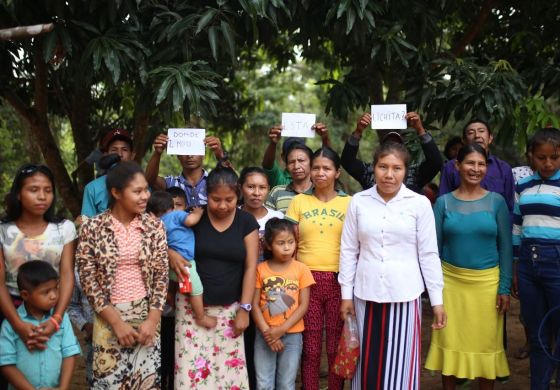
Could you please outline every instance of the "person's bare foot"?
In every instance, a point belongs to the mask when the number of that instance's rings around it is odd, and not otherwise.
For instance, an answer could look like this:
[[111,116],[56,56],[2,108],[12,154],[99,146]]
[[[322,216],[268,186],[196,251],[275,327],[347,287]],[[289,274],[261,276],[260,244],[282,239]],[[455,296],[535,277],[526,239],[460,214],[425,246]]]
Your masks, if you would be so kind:
[[217,326],[217,321],[216,317],[205,315],[201,318],[195,318],[195,323],[199,326],[204,327],[208,329],[211,329]]

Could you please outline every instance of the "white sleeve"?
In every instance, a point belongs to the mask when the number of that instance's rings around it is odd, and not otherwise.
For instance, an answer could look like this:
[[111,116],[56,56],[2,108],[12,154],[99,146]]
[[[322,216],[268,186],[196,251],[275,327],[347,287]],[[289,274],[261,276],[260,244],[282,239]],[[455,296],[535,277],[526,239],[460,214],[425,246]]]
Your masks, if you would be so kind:
[[441,263],[439,256],[438,249],[434,215],[429,201],[426,197],[421,197],[418,202],[417,229],[417,246],[419,263],[424,281],[429,294],[430,300],[432,306],[443,304],[443,298],[442,294],[443,288],[443,279]]
[[360,251],[360,244],[358,234],[358,226],[356,204],[355,196],[351,201],[347,210],[342,233],[341,239],[340,256],[338,280],[341,287],[341,291],[342,299],[353,299],[354,283],[358,259]]
[[77,237],[77,232],[74,223],[68,220],[64,220],[62,223],[62,229],[63,239],[64,245],[75,240]]

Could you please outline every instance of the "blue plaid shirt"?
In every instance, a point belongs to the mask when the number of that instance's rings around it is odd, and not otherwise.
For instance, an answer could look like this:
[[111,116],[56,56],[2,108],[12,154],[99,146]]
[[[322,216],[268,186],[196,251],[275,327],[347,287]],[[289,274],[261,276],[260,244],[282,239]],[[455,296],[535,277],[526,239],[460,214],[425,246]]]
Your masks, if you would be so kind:
[[207,170],[203,170],[203,174],[199,181],[193,186],[190,184],[182,174],[178,176],[166,176],[165,178],[166,188],[175,187],[179,187],[185,192],[187,200],[187,207],[199,206],[207,204],[207,189],[206,185],[208,174]]

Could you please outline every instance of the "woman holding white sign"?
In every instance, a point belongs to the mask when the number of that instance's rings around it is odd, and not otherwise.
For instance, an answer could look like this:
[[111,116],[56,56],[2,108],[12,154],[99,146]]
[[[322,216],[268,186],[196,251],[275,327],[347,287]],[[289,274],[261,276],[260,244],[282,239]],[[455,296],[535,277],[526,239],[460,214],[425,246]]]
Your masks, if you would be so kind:
[[[408,188],[418,193],[422,193],[422,188],[434,178],[439,172],[443,165],[443,160],[436,143],[432,137],[424,128],[420,116],[415,112],[408,112],[405,117],[408,125],[416,130],[424,156],[424,160],[419,165],[412,165],[408,167],[406,176],[404,182]],[[364,190],[370,188],[375,184],[374,169],[373,164],[364,162],[358,159],[359,143],[363,133],[372,122],[372,118],[370,113],[364,113],[358,120],[355,130],[347,140],[341,155],[342,166],[354,179],[358,181]]]

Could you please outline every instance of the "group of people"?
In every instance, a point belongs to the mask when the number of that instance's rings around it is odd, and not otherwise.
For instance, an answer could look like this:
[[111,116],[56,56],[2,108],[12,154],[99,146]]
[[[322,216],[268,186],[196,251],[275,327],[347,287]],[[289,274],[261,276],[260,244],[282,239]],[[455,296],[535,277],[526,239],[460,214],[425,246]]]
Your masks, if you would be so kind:
[[[127,130],[115,129],[102,139],[101,146],[107,157],[107,173],[85,187],[82,214],[76,224],[55,217],[55,178],[45,165],[26,164],[16,172],[0,228],[0,375],[0,388],[35,389],[69,389],[76,358],[82,351],[70,325],[84,332],[89,384],[92,389],[190,389],[294,389],[299,369],[303,389],[319,389],[322,346],[325,333],[329,389],[342,389],[345,381],[330,369],[334,364],[345,318],[357,319],[361,353],[352,384],[352,389],[391,389],[418,388],[421,368],[421,333],[422,293],[426,291],[433,312],[432,335],[425,368],[441,372],[444,389],[454,389],[458,379],[478,379],[481,389],[493,388],[495,380],[510,375],[505,351],[504,318],[512,296],[520,298],[522,314],[530,338],[531,389],[548,389],[554,367],[553,346],[560,328],[560,232],[558,190],[560,186],[560,130],[549,128],[538,130],[529,142],[526,176],[515,181],[510,166],[489,152],[493,136],[487,123],[478,119],[467,122],[459,148],[449,146],[450,160],[445,163],[434,141],[415,112],[407,113],[408,125],[416,130],[424,155],[422,163],[413,166],[402,138],[396,131],[384,134],[370,164],[357,159],[360,136],[372,121],[368,113],[361,116],[340,157],[330,146],[327,126],[318,122],[314,127],[324,145],[314,152],[296,137],[283,140],[281,155],[285,170],[275,160],[282,127],[271,127],[262,167],[244,167],[238,176],[216,136],[204,139],[218,163],[209,173],[202,166],[203,156],[178,156],[182,171],[178,176],[159,177],[159,163],[167,143],[167,135],[157,136],[145,171],[133,161],[132,140]],[[354,197],[344,192],[338,181],[342,167],[364,187]],[[432,180],[442,171],[437,201]]]

